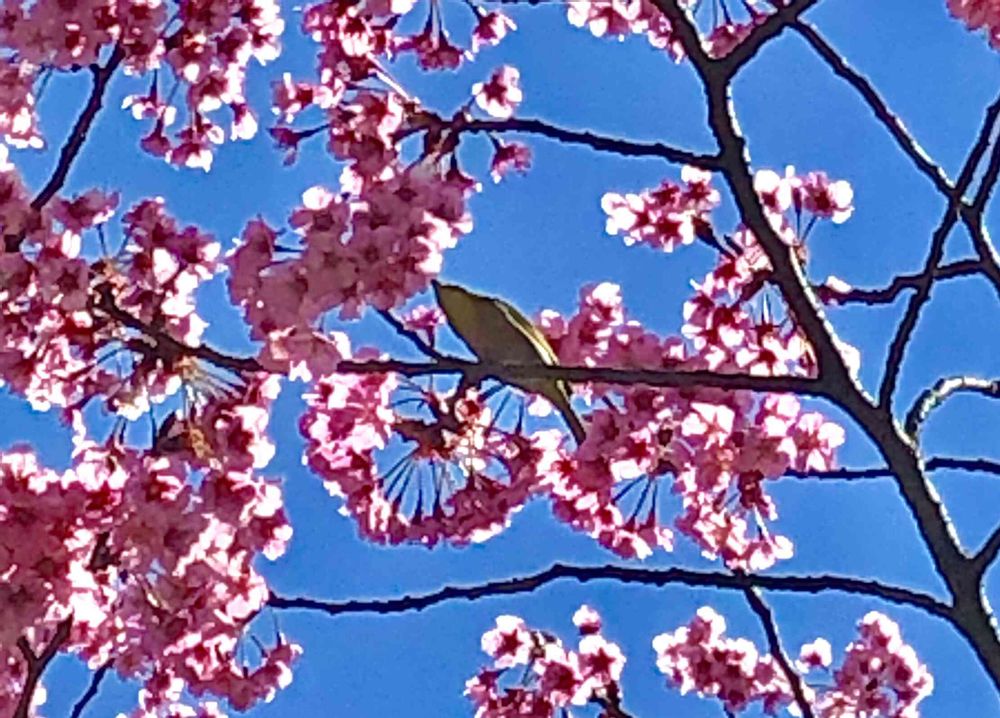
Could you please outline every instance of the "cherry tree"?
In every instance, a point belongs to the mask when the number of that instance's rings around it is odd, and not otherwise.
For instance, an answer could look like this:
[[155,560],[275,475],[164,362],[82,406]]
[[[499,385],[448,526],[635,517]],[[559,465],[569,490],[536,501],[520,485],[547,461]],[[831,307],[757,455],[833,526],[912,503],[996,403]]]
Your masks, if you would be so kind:
[[[5,0],[0,17],[0,229],[0,379],[8,396],[56,419],[72,446],[67,466],[49,460],[46,446],[17,443],[0,452],[0,715],[51,717],[46,696],[71,690],[51,677],[61,662],[85,667],[90,676],[70,714],[82,717],[114,676],[133,696],[122,716],[222,716],[276,702],[310,657],[289,615],[403,614],[462,599],[486,603],[568,581],[712,590],[681,624],[662,625],[639,646],[620,641],[604,607],[584,593],[559,627],[502,611],[474,637],[483,657],[452,685],[475,717],[634,716],[626,689],[630,671],[657,671],[664,692],[693,693],[718,714],[914,718],[935,690],[935,656],[918,654],[909,632],[916,615],[948,628],[986,692],[1000,690],[1000,636],[987,596],[986,574],[1000,551],[1000,526],[975,546],[960,538],[934,483],[938,470],[1000,474],[989,459],[930,453],[922,431],[932,413],[958,393],[1000,396],[998,379],[960,374],[941,376],[908,405],[900,400],[899,381],[934,284],[973,278],[1000,296],[1000,259],[988,233],[987,211],[1000,171],[1000,98],[987,107],[955,177],[924,150],[873,82],[849,63],[808,16],[830,0],[570,0],[557,6],[562,23],[603,40],[647,45],[664,73],[686,74],[698,84],[703,114],[683,119],[708,131],[705,151],[565,126],[521,113],[533,80],[503,48],[530,28],[545,1],[337,0],[283,6],[274,0]],[[561,311],[502,298],[526,311],[542,337],[537,361],[511,363],[502,348],[467,347],[435,297],[433,282],[453,282],[445,256],[475,238],[476,209],[536,166],[544,143],[659,165],[655,183],[613,181],[593,202],[606,221],[593,229],[664,265],[691,252],[705,259],[681,303],[661,306],[665,332],[630,308],[625,288],[609,280],[581,282]],[[737,87],[774,46],[795,38],[861,105],[914,172],[930,185],[941,211],[918,271],[894,274],[876,289],[815,276],[813,242],[853,219],[856,183],[821,169],[760,165],[752,159],[753,137],[742,130]],[[526,507],[546,507],[537,535],[573,532],[607,556],[603,564],[558,563],[538,572],[385,597],[339,600],[285,594],[269,578],[299,529],[284,496],[299,481],[320,482],[329,495],[323,508],[365,542],[391,550],[474,551],[518,523]],[[914,530],[912,553],[926,558],[941,588],[933,593],[872,575],[786,571],[802,537],[785,527],[777,487],[788,482],[851,488],[870,479],[893,486]],[[192,208],[117,183],[113,164],[87,150],[101,124],[131,114],[125,153],[157,158],[183,178],[218,173],[234,147],[263,135],[291,174],[311,156],[328,162],[300,188],[280,219],[246,215],[234,243],[185,221]],[[793,645],[770,602],[777,593],[808,603],[816,594],[861,597],[872,607],[847,619],[834,641],[826,622]],[[870,310],[898,303],[902,308],[880,365],[838,335],[842,307]],[[287,396],[295,401],[302,470],[290,477],[275,470],[274,407]],[[947,0],[951,21],[1000,50],[1000,6],[987,0]],[[242,352],[212,341],[205,287],[225,287],[227,320],[246,332]],[[58,93],[87,84],[63,140],[52,134],[44,110]],[[529,390],[546,380],[571,387],[575,422]],[[879,464],[845,469],[836,456],[853,441],[869,443]],[[948,238],[962,228],[972,253],[950,259]],[[99,187],[72,181],[88,165],[105,173]],[[731,613],[742,609],[756,620],[760,633],[748,636]],[[297,43],[310,60],[285,69],[283,52]],[[455,95],[455,73],[476,77]],[[675,551],[700,556],[695,564],[672,560]],[[268,84],[271,98],[254,97],[257,80]],[[55,162],[42,177],[37,157]]]

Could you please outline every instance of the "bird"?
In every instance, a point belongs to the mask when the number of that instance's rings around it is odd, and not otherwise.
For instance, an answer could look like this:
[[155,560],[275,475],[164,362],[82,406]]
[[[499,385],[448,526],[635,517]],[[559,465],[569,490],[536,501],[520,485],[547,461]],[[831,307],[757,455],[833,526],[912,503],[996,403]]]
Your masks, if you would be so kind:
[[[434,280],[432,284],[437,301],[451,329],[466,345],[482,364],[533,364],[558,365],[558,357],[543,333],[523,314],[514,306],[502,299],[475,293],[463,287]],[[562,379],[511,377],[503,376],[502,369],[495,377],[525,391],[543,396],[556,408],[579,445],[585,439],[586,431],[582,421],[571,405],[569,385]]]

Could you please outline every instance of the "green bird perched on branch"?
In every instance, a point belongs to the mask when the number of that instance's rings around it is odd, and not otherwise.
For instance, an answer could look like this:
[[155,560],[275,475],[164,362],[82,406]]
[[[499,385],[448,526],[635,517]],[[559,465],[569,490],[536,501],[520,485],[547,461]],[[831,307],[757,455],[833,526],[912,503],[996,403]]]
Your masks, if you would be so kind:
[[[481,363],[530,365],[534,364],[557,365],[558,359],[551,345],[539,329],[516,308],[502,299],[476,294],[456,285],[442,283],[435,280],[433,286],[437,300],[453,332],[459,336]],[[585,438],[586,430],[581,420],[571,406],[569,388],[565,381],[556,379],[510,378],[503,375],[501,370],[496,377],[527,392],[538,394],[546,398],[562,416],[578,444]]]

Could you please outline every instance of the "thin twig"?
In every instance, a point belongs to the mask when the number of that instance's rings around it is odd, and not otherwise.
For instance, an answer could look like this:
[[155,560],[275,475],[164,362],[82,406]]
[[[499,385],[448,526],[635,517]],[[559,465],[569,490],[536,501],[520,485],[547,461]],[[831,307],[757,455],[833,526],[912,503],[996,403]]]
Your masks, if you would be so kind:
[[[860,480],[893,477],[893,473],[889,467],[847,468],[817,472],[788,469],[782,477],[800,479],[841,480]],[[1000,462],[987,459],[969,459],[954,457],[939,457],[929,458],[925,464],[926,470],[930,472],[940,470],[954,470],[994,474],[1000,475]]]
[[949,197],[954,194],[954,188],[944,169],[934,161],[912,135],[898,115],[891,110],[869,80],[851,67],[839,52],[829,45],[814,26],[802,21],[796,21],[791,25],[829,66],[836,75],[846,81],[866,102],[880,124],[884,126],[900,148],[944,196]]
[[416,332],[409,329],[389,310],[378,310],[378,314],[393,328],[396,333],[408,341],[419,351],[430,358],[443,360],[444,356],[428,343]]
[[46,205],[59,191],[67,179],[71,166],[82,148],[91,127],[103,104],[104,93],[111,78],[125,56],[123,48],[116,44],[107,62],[103,67],[96,64],[89,66],[94,80],[91,92],[83,109],[63,146],[55,169],[47,182],[31,202],[31,207],[37,211]]
[[893,603],[912,607],[942,618],[950,617],[951,608],[928,594],[871,580],[829,575],[801,576],[747,575],[689,570],[681,568],[659,569],[644,569],[620,566],[576,566],[557,563],[545,570],[531,575],[467,586],[448,586],[429,593],[385,599],[367,599],[331,601],[306,597],[285,597],[272,592],[267,604],[276,609],[298,609],[322,612],[330,616],[371,613],[383,615],[423,610],[453,600],[477,601],[484,598],[529,593],[554,582],[570,579],[581,583],[610,580],[625,584],[634,584],[660,587],[673,584],[695,587],[742,590],[748,586],[777,591],[814,594],[830,591],[874,597]]
[[1000,380],[989,380],[968,376],[941,378],[933,386],[922,392],[906,415],[904,426],[906,430],[911,436],[916,437],[923,423],[931,413],[952,395],[963,392],[978,393],[993,398],[1000,398]]
[[[919,289],[922,279],[922,273],[895,276],[887,286],[872,289],[854,288],[841,290],[828,284],[819,285],[814,288],[817,294],[824,303],[838,305],[860,303],[868,305],[887,304],[894,302],[904,291]],[[933,274],[935,282],[957,278],[973,276],[984,273],[984,268],[980,259],[965,259],[938,266]]]
[[878,398],[879,406],[888,411],[897,382],[906,348],[915,329],[922,309],[929,299],[936,272],[944,255],[945,244],[948,236],[959,218],[958,210],[962,198],[974,178],[976,169],[988,147],[1000,108],[1000,96],[988,108],[978,136],[965,162],[954,189],[949,197],[945,211],[932,237],[931,244],[915,293],[911,297],[891,343],[886,361],[884,375],[879,387]]
[[80,718],[90,702],[98,693],[100,687],[104,679],[113,664],[109,661],[98,668],[93,674],[90,682],[86,690],[73,706],[71,713],[70,718]]
[[750,587],[744,587],[743,593],[752,610],[760,620],[769,644],[770,652],[785,674],[791,688],[795,702],[803,718],[814,718],[811,704],[806,695],[804,683],[801,676],[792,664],[782,646],[777,627],[776,621],[773,613],[757,589]]
[[462,120],[453,125],[453,129],[477,133],[515,132],[540,136],[563,143],[583,145],[599,151],[627,157],[646,157],[663,159],[672,163],[686,164],[706,169],[714,169],[717,165],[717,157],[695,153],[658,142],[646,143],[599,135],[589,131],[568,129],[555,126],[538,119],[524,118],[512,118],[505,120],[486,120],[468,119]]

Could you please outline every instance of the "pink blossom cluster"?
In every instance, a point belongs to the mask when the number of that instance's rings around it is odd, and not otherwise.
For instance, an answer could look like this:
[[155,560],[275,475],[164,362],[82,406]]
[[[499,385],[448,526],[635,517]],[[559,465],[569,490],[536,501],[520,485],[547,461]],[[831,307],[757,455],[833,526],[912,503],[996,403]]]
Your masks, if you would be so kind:
[[[285,28],[276,0],[198,0],[181,4],[177,17],[181,26],[159,41],[164,63],[171,68],[173,77],[184,89],[185,124],[169,138],[165,131],[176,119],[177,109],[159,86],[160,78],[154,72],[146,94],[127,96],[123,106],[130,107],[135,118],[153,120],[153,127],[140,144],[146,151],[178,166],[210,169],[215,146],[225,142],[226,132],[212,114],[225,107],[230,113],[229,134],[231,139],[250,139],[256,134],[258,123],[245,98],[246,76],[251,59],[263,65],[277,58],[280,52],[279,38]],[[140,70],[155,69],[161,65],[161,58],[144,58]],[[156,2],[158,20],[165,21],[165,14]]]
[[[770,533],[764,522],[777,518],[777,508],[764,489],[764,480],[777,478],[791,468],[819,472],[833,466],[833,450],[843,442],[843,430],[817,413],[804,411],[795,396],[774,394],[757,397],[749,392],[591,385],[582,392],[603,403],[589,414],[586,440],[570,455],[553,440],[555,454],[542,469],[558,515],[624,556],[647,556],[656,545],[671,548],[670,532],[658,516],[657,495],[661,478],[669,479],[669,490],[681,495],[683,511],[674,524],[712,557],[721,556],[730,567],[758,570],[792,554],[788,538]],[[750,250],[738,256],[723,255],[685,308],[687,342],[677,338],[660,339],[626,315],[619,287],[608,283],[583,288],[577,313],[567,318],[550,311],[543,312],[539,321],[563,364],[631,368],[715,371],[772,375],[808,372],[813,365],[794,324],[758,318],[743,296],[745,288],[760,283],[761,264]]]
[[[656,48],[666,50],[673,59],[678,62],[684,59],[685,51],[670,22],[652,0],[609,0],[605,2],[590,2],[586,0],[570,0],[567,15],[569,22],[576,27],[587,27],[596,38],[605,36],[621,39],[633,34],[645,34],[650,44]],[[754,28],[766,21],[774,7],[784,4],[787,0],[776,0],[764,4],[764,10],[751,0],[742,3],[748,17],[744,21],[734,18],[725,2],[703,3],[692,0],[680,0],[679,6],[696,14],[702,8],[714,4],[711,29],[702,33],[701,44],[710,57],[716,59],[725,57],[750,35]]]
[[[811,172],[797,176],[793,167],[787,167],[783,176],[771,170],[760,170],[755,173],[754,186],[775,229],[791,244],[804,240],[817,219],[828,219],[837,225],[845,221],[853,214],[853,189],[846,180],[832,180],[823,172]],[[803,212],[810,215],[809,223],[804,228],[801,223]],[[794,224],[787,218],[790,211],[795,219]]]
[[710,607],[706,606],[699,609],[689,624],[678,628],[672,633],[664,633],[655,637],[652,644],[657,657],[657,669],[667,677],[668,684],[675,687],[683,694],[694,691],[700,695],[717,697],[729,713],[739,713],[757,703],[766,714],[775,715],[793,700],[789,679],[772,655],[760,653],[755,645],[747,639],[726,637],[726,620]]
[[8,674],[0,682],[3,713],[11,713],[18,693],[5,688],[23,683],[23,659],[10,660],[16,638],[26,636],[37,654],[54,638],[56,625],[71,620],[69,636],[59,649],[78,655],[93,667],[109,663],[121,677],[141,680],[144,686],[134,716],[157,716],[186,689],[193,695],[221,695],[240,711],[270,697],[291,680],[289,666],[301,649],[279,637],[254,668],[237,659],[250,621],[265,605],[269,590],[252,564],[259,553],[277,559],[291,535],[278,486],[243,469],[205,470],[198,485],[186,481],[191,468],[178,453],[127,449],[114,440],[98,445],[79,432],[73,467],[61,474],[41,467],[29,449],[17,448],[0,455],[0,558],[3,665]]
[[307,410],[299,425],[306,440],[305,460],[332,495],[344,498],[343,512],[357,522],[361,536],[379,543],[419,543],[431,546],[443,541],[459,544],[484,541],[503,530],[536,489],[536,465],[544,451],[540,439],[501,429],[483,397],[474,391],[459,397],[424,388],[392,375],[354,375],[342,373],[321,377],[306,396]]
[[[666,179],[658,188],[637,193],[606,193],[601,200],[602,208],[607,216],[606,230],[609,235],[623,234],[626,245],[643,244],[668,252],[699,239],[710,242],[717,241],[711,233],[710,213],[719,203],[719,192],[711,186],[711,173],[686,165],[682,170],[680,184]],[[849,183],[843,180],[831,181],[824,172],[810,172],[799,177],[790,166],[782,176],[771,170],[760,170],[755,173],[754,185],[774,229],[790,245],[801,245],[818,219],[828,219],[839,225],[853,213],[853,191]],[[752,251],[753,240],[744,240],[735,249],[741,253]],[[741,227],[736,234],[744,234],[747,230]],[[803,214],[807,215],[807,223],[803,225]]]
[[[425,110],[392,75],[392,62],[411,53],[421,68],[428,71],[454,70],[466,59],[472,59],[485,48],[499,44],[516,25],[500,11],[487,11],[472,2],[464,6],[476,15],[468,50],[453,43],[445,27],[445,5],[427,2],[427,17],[421,32],[408,36],[397,29],[401,19],[415,8],[415,0],[336,0],[308,5],[303,14],[303,29],[319,46],[317,79],[303,80],[287,75],[273,85],[273,106],[282,123],[269,130],[279,147],[286,151],[286,164],[296,160],[301,141],[327,129],[329,151],[337,158],[347,162],[350,171],[344,183],[358,193],[364,183],[383,182],[404,171],[399,159],[400,140],[418,133],[424,134],[421,159],[428,163],[449,164],[455,182],[465,182],[454,153],[460,136],[450,123]],[[497,118],[509,118],[522,99],[517,68],[501,66],[485,81],[473,85],[473,99],[483,111]],[[525,148],[519,144],[502,151],[494,138],[497,154],[491,167],[495,178],[510,169],[524,170],[529,162]],[[299,130],[290,125],[310,109],[326,117],[326,123]],[[455,118],[463,117],[472,105],[471,101]]]
[[682,185],[666,180],[658,188],[637,194],[631,193],[623,195],[615,193],[606,193],[601,202],[602,208],[608,216],[606,230],[609,235],[623,234],[626,245],[642,243],[669,253],[679,245],[692,243],[696,239],[700,227],[706,224],[708,215],[719,203],[719,193],[711,185],[711,174],[686,165],[682,171]]
[[[482,650],[493,659],[492,665],[481,670],[467,682],[465,692],[476,708],[476,718],[547,718],[571,706],[594,705],[613,708],[620,704],[622,693],[619,683],[626,659],[618,645],[605,639],[601,633],[601,619],[596,611],[584,604],[574,615],[573,620],[578,627],[580,636],[576,650],[569,649],[556,637],[544,631],[530,629],[521,618],[509,615],[498,616],[496,627],[482,635]],[[501,681],[516,674],[524,677],[513,685],[501,685]]]
[[1000,49],[1000,6],[992,0],[947,0],[947,6],[952,16],[964,23],[970,31],[976,32],[983,30],[987,36],[991,47],[995,49]]
[[17,148],[41,148],[44,143],[38,127],[35,105],[34,84],[37,74],[34,66],[27,61],[11,57],[0,60],[0,133],[7,144]]
[[[606,2],[592,2],[588,0],[571,0],[568,4],[567,19],[575,27],[587,27],[594,37],[611,37],[620,39],[633,34],[644,34],[653,47],[664,49],[676,60],[681,60],[684,56],[684,50],[669,21],[651,0],[610,0]],[[680,4],[686,8],[693,4],[692,0],[686,0]]]
[[270,369],[283,372],[302,366],[302,376],[329,374],[344,352],[340,339],[320,336],[314,326],[325,313],[339,308],[341,317],[357,317],[367,305],[383,311],[398,306],[427,287],[441,269],[444,251],[455,246],[459,237],[472,229],[465,203],[468,186],[447,173],[443,175],[424,165],[415,165],[382,181],[363,181],[360,193],[351,199],[316,186],[303,194],[303,206],[294,211],[289,219],[303,246],[286,258],[279,258],[275,231],[259,220],[248,224],[240,244],[228,258],[230,294],[236,304],[242,307],[255,339],[265,342],[261,358]]
[[195,305],[195,290],[219,270],[220,246],[213,238],[193,226],[182,227],[167,213],[162,197],[139,201],[122,216],[126,243],[118,255],[98,260],[92,268],[104,281],[95,282],[92,291],[100,298],[97,304],[98,338],[104,344],[118,342],[139,355],[131,372],[124,376],[100,372],[100,390],[112,410],[134,420],[152,404],[161,402],[180,388],[182,381],[196,375],[197,367],[189,357],[139,338],[122,335],[119,317],[111,312],[123,312],[140,326],[153,327],[181,345],[197,346],[207,323],[198,315]]
[[[860,715],[889,716],[896,718],[919,718],[918,704],[933,692],[934,680],[926,666],[922,664],[913,648],[903,641],[898,625],[883,614],[874,611],[865,615],[858,625],[859,638],[847,646],[843,662],[833,673],[833,686],[820,690],[817,702],[818,714],[821,718],[849,718]],[[811,645],[819,644],[819,651],[806,646],[800,659],[800,669],[809,670],[830,665],[829,644],[820,639]]]
[[509,119],[523,99],[523,93],[520,87],[520,73],[515,67],[505,65],[495,70],[487,81],[473,85],[472,92],[478,106],[491,116],[501,119]]
[[[93,189],[72,199],[56,198],[46,210],[31,209],[18,176],[10,169],[0,172],[0,214],[9,219],[6,249],[0,256],[0,379],[25,396],[37,408],[81,406],[100,394],[113,411],[132,418],[176,391],[193,366],[189,358],[147,339],[140,339],[131,331],[138,326],[152,327],[174,341],[196,346],[206,325],[195,310],[194,293],[217,269],[218,244],[194,227],[181,227],[166,212],[161,199],[142,200],[123,216],[125,244],[116,255],[89,261],[81,256],[83,233],[108,221],[118,205],[118,196]],[[132,371],[125,375],[111,369],[106,361],[125,349],[136,356]]]
[[[276,58],[280,50],[278,39],[284,29],[275,0],[198,0],[181,3],[176,13],[169,17],[169,6],[162,0],[87,0],[69,3],[58,0],[13,1],[0,9],[0,43],[12,53],[0,63],[0,130],[7,142],[16,146],[42,146],[34,117],[33,83],[41,67],[72,69],[98,63],[112,46],[131,74],[151,76],[146,94],[132,94],[123,101],[137,119],[153,119],[153,128],[141,142],[142,148],[179,166],[210,168],[214,146],[224,142],[226,132],[210,115],[225,106],[232,116],[229,128],[232,139],[248,139],[256,133],[257,124],[245,98],[246,73],[251,58],[264,63]],[[158,70],[167,65],[175,81],[182,84],[187,123],[170,138],[165,131],[176,119],[177,107],[164,95]]]
[[[897,625],[882,613],[870,612],[858,624],[859,638],[847,646],[842,664],[825,679],[812,686],[808,680],[816,671],[828,671],[833,659],[830,643],[823,638],[802,646],[795,668],[804,675],[799,677],[805,698],[818,718],[855,718],[859,716],[905,718],[919,718],[918,704],[933,691],[933,678],[917,657],[912,647],[903,642]],[[737,714],[756,704],[768,715],[776,715],[782,708],[797,711],[788,677],[772,655],[760,653],[750,640],[726,637],[726,620],[711,608],[706,606],[699,609],[689,624],[653,638],[653,647],[657,655],[657,667],[667,678],[668,684],[685,693],[695,691],[698,695],[717,697],[729,713]]]
[[25,189],[17,172],[5,160],[7,152],[4,148],[0,153],[0,219],[4,232],[4,246],[0,248],[0,381],[27,398],[36,409],[44,410],[53,405],[66,406],[96,392],[97,375],[89,376],[97,352],[107,342],[97,336],[95,316],[90,312],[91,265],[80,256],[82,231],[109,218],[117,203],[117,196],[91,191],[73,200],[56,199],[50,211],[37,211],[31,207]]

